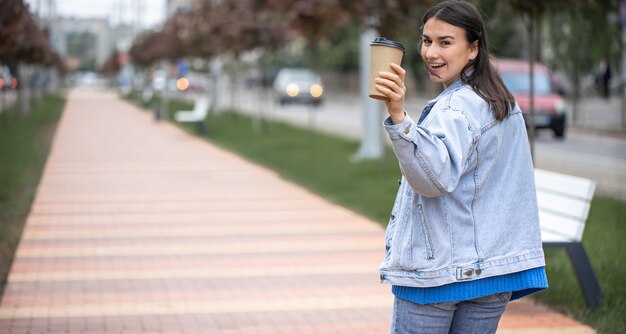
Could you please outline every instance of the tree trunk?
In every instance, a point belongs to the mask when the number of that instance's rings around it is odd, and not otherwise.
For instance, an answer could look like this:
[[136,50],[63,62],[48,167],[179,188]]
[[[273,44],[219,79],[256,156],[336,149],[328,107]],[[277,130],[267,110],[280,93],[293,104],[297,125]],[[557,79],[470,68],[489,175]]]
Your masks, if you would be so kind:
[[573,76],[574,80],[574,90],[572,98],[572,123],[574,124],[578,123],[578,119],[580,104],[579,105],[581,92],[580,81],[577,72],[575,72]]
[[617,76],[617,78],[620,78],[621,89],[620,93],[621,97],[621,124],[622,130],[626,131],[626,85],[624,81],[626,80],[626,52],[625,48],[626,38],[626,28],[623,24],[621,27],[622,37],[619,44],[620,54],[622,58],[620,76]]
[[168,112],[169,106],[169,98],[168,87],[170,78],[169,71],[169,61],[162,61],[162,66],[165,71],[165,84],[161,93],[160,109],[156,110],[157,114],[155,115],[157,121],[164,120],[168,119],[169,110]]
[[[261,102],[266,100],[263,95],[263,88],[262,79],[265,69],[262,61],[258,61],[259,80],[253,83],[253,88],[256,94],[256,106],[252,105],[251,107],[251,111],[256,108],[257,113],[257,117],[253,118],[255,121],[254,125],[255,131],[258,135],[264,135],[264,129],[263,108],[266,106]],[[251,98],[251,102],[255,100]]]
[[212,78],[211,87],[212,94],[211,105],[210,110],[209,108],[210,113],[216,114],[220,106],[220,95],[219,86],[221,73],[222,69],[221,62],[219,56],[215,56],[210,62],[211,74]]
[[236,105],[237,89],[238,89],[237,84],[237,70],[234,68],[237,68],[237,58],[236,56],[234,60],[235,64],[231,70],[229,78],[229,83],[230,87],[229,91],[230,95],[230,100],[229,107],[231,110],[233,118],[235,115],[234,109],[236,109]]
[[28,74],[28,70],[25,65],[18,65],[17,70],[18,76],[17,74],[18,84],[18,106],[20,111],[25,114],[30,111],[30,97],[29,80],[30,78]]
[[529,64],[530,68],[529,73],[530,85],[530,89],[529,94],[530,100],[529,113],[530,111],[529,124],[529,139],[531,154],[533,161],[535,156],[534,152],[535,132],[535,121],[534,98],[534,74],[535,52],[534,23],[535,19],[532,15],[529,15],[530,21],[528,26],[529,36]]
[[574,89],[573,96],[572,119],[572,124],[577,124],[581,121],[579,120],[580,110],[581,87],[579,71],[575,68],[573,72]]

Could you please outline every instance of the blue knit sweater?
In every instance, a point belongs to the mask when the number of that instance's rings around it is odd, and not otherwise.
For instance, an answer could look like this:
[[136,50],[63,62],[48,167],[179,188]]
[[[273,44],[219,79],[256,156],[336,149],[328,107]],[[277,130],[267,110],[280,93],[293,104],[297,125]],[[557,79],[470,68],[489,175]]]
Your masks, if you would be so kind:
[[544,266],[520,272],[465,282],[461,282],[434,287],[424,288],[397,286],[392,286],[392,291],[395,296],[419,304],[428,304],[469,300],[497,293],[508,292],[512,292],[511,300],[515,300],[547,288],[548,283]]

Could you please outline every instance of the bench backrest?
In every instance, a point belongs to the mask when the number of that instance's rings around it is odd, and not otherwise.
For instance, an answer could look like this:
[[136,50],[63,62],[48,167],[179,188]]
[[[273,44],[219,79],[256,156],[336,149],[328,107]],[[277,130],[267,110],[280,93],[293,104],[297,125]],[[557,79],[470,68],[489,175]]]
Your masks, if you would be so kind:
[[197,98],[194,103],[194,108],[193,113],[197,116],[201,118],[205,118],[210,106],[210,102],[208,97],[204,96]]
[[535,176],[540,223],[543,242],[580,242],[582,237],[591,202],[595,189],[595,182],[591,180],[573,176],[537,169],[535,169]]

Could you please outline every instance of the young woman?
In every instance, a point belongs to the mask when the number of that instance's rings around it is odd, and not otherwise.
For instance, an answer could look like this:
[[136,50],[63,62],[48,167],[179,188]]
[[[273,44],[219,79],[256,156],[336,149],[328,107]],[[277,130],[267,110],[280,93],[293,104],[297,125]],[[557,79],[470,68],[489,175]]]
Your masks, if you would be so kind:
[[386,254],[380,269],[382,282],[393,284],[392,291],[395,296],[392,325],[392,333],[494,333],[507,302],[547,288],[544,257],[540,235],[533,169],[525,126],[521,111],[490,61],[483,21],[477,9],[469,3],[458,1],[444,1],[428,10],[423,19],[421,56],[432,81],[441,83],[445,89],[425,106],[418,121],[414,121],[404,110],[405,72],[397,63],[392,65],[393,72],[380,72],[376,89],[390,98],[386,105],[389,116],[384,123],[403,174],[386,233]]

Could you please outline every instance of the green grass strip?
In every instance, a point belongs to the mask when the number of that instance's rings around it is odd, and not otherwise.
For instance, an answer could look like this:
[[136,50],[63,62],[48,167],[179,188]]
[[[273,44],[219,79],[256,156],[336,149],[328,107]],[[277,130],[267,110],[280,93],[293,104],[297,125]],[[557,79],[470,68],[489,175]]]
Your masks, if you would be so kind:
[[0,295],[2,294],[15,250],[20,239],[24,224],[32,202],[49,152],[51,141],[65,102],[65,98],[58,96],[45,96],[42,100],[33,103],[31,109],[28,113],[22,113],[14,107],[0,112]]

